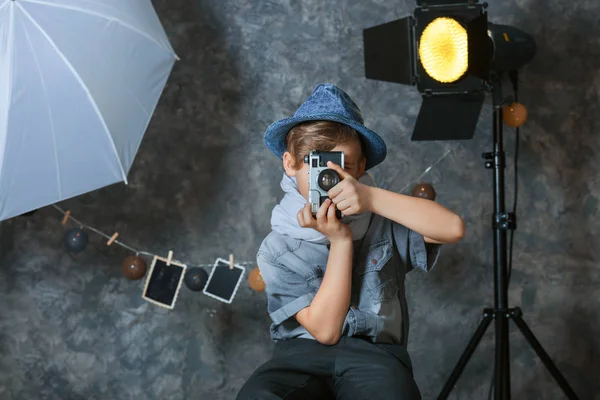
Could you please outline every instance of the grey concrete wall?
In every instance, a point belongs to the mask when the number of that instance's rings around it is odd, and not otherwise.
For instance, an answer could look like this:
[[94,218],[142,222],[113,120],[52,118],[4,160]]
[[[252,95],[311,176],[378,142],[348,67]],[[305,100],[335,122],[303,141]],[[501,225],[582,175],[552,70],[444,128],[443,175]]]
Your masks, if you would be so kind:
[[[282,196],[279,186],[282,167],[263,145],[262,134],[271,121],[291,114],[317,82],[333,82],[346,89],[362,107],[368,125],[385,139],[390,150],[386,162],[372,171],[379,185],[398,192],[449,149],[450,153],[424,178],[435,185],[439,201],[462,215],[468,224],[464,242],[444,248],[439,265],[431,273],[412,272],[407,282],[411,316],[410,351],[424,399],[435,398],[479,321],[481,309],[492,304],[491,233],[492,188],[490,171],[484,169],[480,154],[491,149],[491,116],[489,104],[485,106],[473,141],[416,143],[409,140],[420,102],[419,94],[411,88],[364,79],[361,29],[407,15],[415,4],[411,1],[249,1],[155,0],[155,5],[181,61],[177,63],[131,171],[129,186],[116,185],[60,203],[77,217],[107,232],[120,231],[123,241],[164,255],[174,249],[176,258],[192,263],[208,263],[233,251],[239,260],[253,260],[262,238],[269,232],[270,211]],[[183,289],[174,312],[150,306],[140,298],[143,281],[131,282],[122,277],[120,263],[130,253],[118,247],[106,247],[100,237],[93,235],[87,251],[71,256],[61,248],[63,228],[57,211],[46,207],[30,218],[21,217],[0,223],[0,400],[46,399],[231,399],[252,371],[267,359],[271,350],[264,294],[254,293],[245,283],[231,306]],[[600,5],[597,1],[520,0],[491,3],[490,20],[522,27],[534,35],[540,48],[536,59],[522,71],[521,99],[531,115],[522,132],[517,232],[510,302],[523,308],[526,320],[582,399],[600,399],[600,269],[599,163],[600,24]],[[510,335],[513,398],[561,399],[560,391],[513,324]],[[488,396],[493,360],[493,331],[489,329],[451,398],[474,399]],[[507,130],[507,147],[511,163],[514,134]]]

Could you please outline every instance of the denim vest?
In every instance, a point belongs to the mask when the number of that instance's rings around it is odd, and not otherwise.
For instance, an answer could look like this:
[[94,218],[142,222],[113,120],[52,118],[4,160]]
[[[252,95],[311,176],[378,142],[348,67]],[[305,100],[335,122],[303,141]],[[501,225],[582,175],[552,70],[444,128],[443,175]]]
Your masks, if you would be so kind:
[[[408,344],[408,311],[404,288],[405,274],[416,267],[428,272],[435,265],[440,251],[440,245],[426,244],[422,235],[374,213],[364,238],[353,243],[353,273],[350,308],[345,319],[342,334],[346,336],[359,336],[376,343]],[[263,241],[257,254],[257,262],[266,286],[269,314],[273,322],[270,329],[273,341],[297,338],[314,339],[307,330],[298,323],[294,316],[297,312],[310,305],[322,282],[328,259],[329,250],[327,245],[311,243],[274,232],[271,232]]]

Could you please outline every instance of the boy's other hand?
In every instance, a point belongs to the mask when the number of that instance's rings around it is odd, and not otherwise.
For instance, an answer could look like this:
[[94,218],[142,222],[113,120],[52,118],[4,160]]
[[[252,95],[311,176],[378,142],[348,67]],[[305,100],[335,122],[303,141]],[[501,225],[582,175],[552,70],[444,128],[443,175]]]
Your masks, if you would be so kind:
[[315,217],[313,217],[310,205],[308,202],[298,213],[297,218],[301,227],[314,229],[325,235],[332,244],[333,242],[347,240],[352,238],[352,233],[349,226],[338,220],[335,214],[336,210],[336,206],[330,199],[326,199],[320,207]]
[[328,167],[336,171],[342,179],[342,181],[328,191],[328,196],[336,205],[339,210],[345,215],[350,215],[359,214],[368,209],[369,195],[368,186],[361,183],[350,174],[338,165],[330,161],[328,163]]

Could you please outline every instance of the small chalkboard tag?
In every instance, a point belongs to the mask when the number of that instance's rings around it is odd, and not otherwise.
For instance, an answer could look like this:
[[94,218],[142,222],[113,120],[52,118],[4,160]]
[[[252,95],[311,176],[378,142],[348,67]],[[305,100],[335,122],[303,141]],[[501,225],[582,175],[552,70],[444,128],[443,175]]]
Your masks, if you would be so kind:
[[145,287],[143,293],[142,298],[147,301],[156,305],[169,309],[173,309],[181,286],[182,284],[187,266],[183,264],[170,260],[161,257],[155,256],[146,279]]
[[235,296],[243,277],[246,268],[237,264],[233,264],[233,268],[231,268],[229,262],[224,259],[218,258],[215,263],[203,291],[204,294],[223,302],[231,304]]

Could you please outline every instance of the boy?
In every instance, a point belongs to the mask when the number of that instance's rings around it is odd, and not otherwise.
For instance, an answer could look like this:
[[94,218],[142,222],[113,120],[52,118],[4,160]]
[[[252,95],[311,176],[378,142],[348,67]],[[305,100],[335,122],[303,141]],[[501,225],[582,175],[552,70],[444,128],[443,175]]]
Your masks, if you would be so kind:
[[[269,312],[272,320],[271,335],[276,344],[272,358],[256,370],[238,394],[238,399],[420,399],[420,393],[413,377],[411,361],[406,349],[408,323],[404,284],[405,274],[416,266],[427,271],[435,264],[441,244],[458,242],[464,235],[464,223],[460,217],[433,201],[398,194],[375,187],[366,171],[382,162],[387,154],[385,144],[379,136],[364,126],[359,108],[345,92],[332,84],[320,84],[293,117],[274,122],[265,132],[265,144],[282,162],[285,171],[281,185],[286,195],[272,212],[272,231],[263,241],[257,255],[257,262],[266,285]],[[308,203],[308,164],[304,164],[304,156],[315,150],[345,152],[345,169],[330,162],[328,166],[338,172],[343,180],[328,192],[329,199],[324,202],[314,218]],[[342,213],[341,221],[334,215],[337,207]]]

